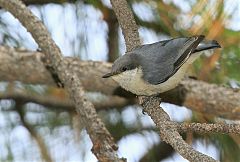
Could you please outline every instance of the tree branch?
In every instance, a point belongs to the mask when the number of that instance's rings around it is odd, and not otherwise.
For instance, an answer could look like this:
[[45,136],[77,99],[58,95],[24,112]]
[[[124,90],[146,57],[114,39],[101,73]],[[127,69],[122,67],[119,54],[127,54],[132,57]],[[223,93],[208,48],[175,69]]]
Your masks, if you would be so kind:
[[160,95],[162,99],[162,101],[167,102],[171,101],[171,103],[179,105],[183,105],[196,111],[208,114],[216,115],[220,117],[234,119],[240,119],[240,99],[239,101],[240,94],[240,90],[221,86],[222,85],[211,84],[205,83],[207,82],[192,80],[193,79],[189,79],[181,82],[181,85],[177,88],[173,90]]
[[66,87],[66,89],[70,95],[70,96],[73,101],[76,108],[76,111],[80,114],[81,120],[86,126],[87,132],[88,132],[93,143],[93,152],[99,161],[121,161],[123,160],[118,158],[116,153],[117,147],[112,138],[110,134],[105,127],[104,124],[97,115],[93,105],[86,99],[85,94],[80,81],[75,73],[71,71],[72,67],[64,60],[60,51],[60,50],[51,38],[46,28],[31,12],[24,4],[17,0],[10,0],[6,1],[4,0],[0,0],[0,5],[5,9],[6,9],[16,17],[31,34],[42,50],[46,57],[45,64],[50,67],[53,68],[53,72],[55,72]]
[[[20,81],[27,84],[43,84],[47,85],[56,86],[54,81],[41,60],[46,58],[45,54],[38,52],[33,52],[22,49],[15,49],[10,47],[4,46],[0,46],[0,66],[1,70],[0,75],[0,81]],[[78,58],[65,57],[64,60],[72,69],[71,70],[78,75],[84,87],[89,91],[96,91],[101,92],[107,95],[113,95],[116,88],[120,87],[112,80],[102,79],[102,75],[110,70],[112,64],[108,63],[104,63],[95,61],[82,61]]]
[[[187,79],[182,81],[180,86],[172,90],[162,94],[160,96],[163,102],[173,103],[174,104],[187,107],[195,111],[231,119],[240,119],[240,91],[235,89],[230,88],[219,85],[211,84],[202,81]],[[26,50],[0,46],[0,81],[20,81],[27,84],[35,84],[56,85],[42,62],[41,59],[45,55],[39,52],[31,52]],[[101,92],[107,95],[118,95],[129,98],[129,93],[119,87],[119,85],[110,79],[106,80],[101,78],[102,75],[109,72],[112,64],[108,63],[88,61],[82,61],[76,58],[65,57],[65,61],[72,66],[72,71],[78,75],[85,89],[89,91],[96,91]],[[136,97],[133,94],[131,100]]]
[[160,102],[158,98],[152,97],[151,98],[147,97],[149,98],[144,98],[143,101],[142,105],[144,108],[144,112],[148,113],[148,114],[152,119],[156,125],[159,129],[159,133],[162,140],[171,145],[177,152],[190,161],[207,162],[215,162],[216,160],[195,150],[188,145],[182,138],[177,129],[177,123],[171,121],[170,118],[166,112],[159,106]]
[[[160,103],[159,100],[153,97],[139,97],[139,100],[145,110],[153,120],[156,125],[160,130],[160,136],[162,140],[168,143],[185,158],[191,161],[197,161],[214,162],[216,161],[212,158],[197,151],[193,149],[185,142],[177,131],[175,123],[171,121],[167,113],[165,113],[163,109],[160,107]],[[112,5],[115,12],[118,20],[122,29],[126,44],[127,48],[127,51],[130,51],[140,45],[140,38],[138,33],[137,26],[132,13],[127,4],[127,0],[111,0]],[[131,33],[133,34],[129,34],[129,32]]]
[[178,124],[177,129],[181,132],[189,132],[204,133],[208,133],[212,132],[217,133],[225,133],[236,134],[240,134],[240,125],[238,124],[222,124],[216,123],[216,124],[198,123],[180,123],[182,124]]
[[131,51],[138,46],[141,45],[140,39],[138,31],[138,27],[134,19],[133,13],[131,11],[128,5],[126,0],[110,0],[114,11],[121,27],[124,38],[125,39],[127,52],[129,52]]
[[[0,93],[0,99],[12,99],[16,101],[21,101],[22,105],[23,104],[30,102],[38,104],[40,104],[49,108],[55,108],[59,110],[66,111],[75,111],[74,106],[74,105],[71,101],[66,95],[64,99],[49,95],[39,95],[22,91],[21,92],[15,91],[10,91],[12,92],[8,92]],[[240,134],[240,125],[238,124],[227,124],[217,123],[213,124],[201,123],[177,123],[178,131],[181,132],[186,132],[207,133],[225,133]],[[109,107],[117,107],[121,108],[126,105],[133,104],[128,101],[127,100],[117,96],[110,96],[103,99],[104,100],[103,102],[101,98],[99,101],[93,100],[90,97],[89,99],[95,106],[97,110],[101,109],[105,109]]]
[[[56,97],[51,95],[47,95],[35,94],[22,91],[21,92],[15,91],[13,92],[6,92],[0,93],[0,99],[7,99],[20,100],[24,103],[32,102],[33,103],[39,104],[51,109],[52,108],[56,108],[57,110],[68,111],[75,111],[74,104],[69,98],[70,97],[66,96],[63,98]],[[133,104],[136,102],[133,100],[128,100],[124,98],[117,96],[105,96],[103,99],[95,100],[90,97],[87,97],[89,101],[91,101],[94,105],[94,107],[98,110],[112,108],[112,107],[117,108],[121,108],[128,105]]]

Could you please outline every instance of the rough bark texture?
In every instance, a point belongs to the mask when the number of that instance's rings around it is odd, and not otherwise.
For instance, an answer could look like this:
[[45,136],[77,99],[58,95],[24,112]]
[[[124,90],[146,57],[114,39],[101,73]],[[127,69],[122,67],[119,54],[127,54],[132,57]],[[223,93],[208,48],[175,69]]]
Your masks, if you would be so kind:
[[[182,81],[180,86],[175,89],[160,95],[162,101],[178,105],[182,105],[196,111],[231,119],[240,119],[240,91],[235,89],[207,83],[202,81],[187,79]],[[39,52],[32,52],[22,49],[16,49],[9,47],[0,46],[0,81],[20,81],[27,84],[42,84],[54,86],[55,84],[50,74],[46,69],[41,59],[45,55]],[[119,85],[110,79],[105,79],[101,78],[102,75],[109,72],[112,64],[108,63],[89,61],[82,61],[77,58],[72,58],[68,57],[64,60],[71,66],[73,72],[77,74],[86,91],[96,91],[101,92],[107,95],[122,95],[125,97],[130,94],[119,87]],[[120,92],[124,92],[125,94],[120,94]],[[134,98],[134,95],[130,98]],[[39,75],[34,75],[36,73]]]
[[238,124],[216,124],[198,123],[183,123],[178,125],[178,130],[181,132],[188,132],[205,133],[209,132],[223,133],[240,134],[240,125]]
[[[22,91],[10,91],[12,92],[8,92],[0,93],[0,99],[11,99],[17,102],[21,100],[21,104],[24,104],[29,102],[39,104],[45,106],[49,109],[52,109],[62,111],[66,111],[75,112],[74,104],[71,101],[66,95],[64,99],[49,95],[39,95]],[[219,133],[223,133],[240,134],[240,125],[238,124],[226,124],[218,123],[214,124],[200,123],[179,123],[181,124],[176,123],[179,132],[185,132],[206,133],[213,133],[211,132]],[[98,100],[100,101],[88,99],[94,104],[94,105],[97,110],[111,108],[109,107],[121,108],[126,105],[132,104],[134,103],[129,103],[129,101],[123,98],[116,96],[111,96],[107,97],[107,96],[102,100]]]
[[81,120],[85,125],[88,132],[93,143],[93,152],[99,161],[121,161],[123,160],[118,158],[116,153],[117,147],[112,138],[110,134],[105,127],[104,124],[97,115],[93,105],[85,98],[84,89],[83,89],[80,81],[75,73],[71,71],[72,67],[62,57],[60,50],[51,38],[47,30],[43,24],[38,20],[24,4],[17,0],[10,0],[6,1],[4,0],[0,0],[0,6],[7,10],[15,16],[31,34],[42,50],[46,57],[44,61],[47,66],[53,68],[53,72],[56,72],[60,79],[64,84],[72,99],[76,108],[76,111],[80,114]]
[[177,129],[177,123],[171,121],[168,115],[160,106],[160,102],[158,98],[153,97],[149,98],[149,97],[143,99],[143,104],[141,105],[145,108],[144,109],[143,111],[147,113],[152,119],[156,125],[159,129],[160,136],[162,140],[171,145],[177,152],[190,161],[195,162],[215,162],[216,160],[195,150],[188,145],[182,138]]
[[[114,11],[121,27],[122,31],[122,32],[124,36],[127,52],[131,51],[132,50],[138,46],[141,45],[140,39],[138,31],[138,27],[134,19],[133,13],[131,11],[128,5],[126,0],[110,0]],[[121,20],[121,21],[118,20],[122,19]]]
[[[233,89],[220,86],[213,84],[207,84],[204,82],[197,82],[192,80],[187,82],[182,82],[185,86],[186,92],[184,101],[183,105],[185,105],[188,107],[193,107],[197,110],[201,112],[212,114],[214,114],[218,111],[217,115],[221,117],[228,118],[231,116],[232,118],[239,119],[240,115],[240,99],[239,101],[240,94],[240,90]],[[211,111],[213,107],[215,110]]]
[[217,116],[224,118],[233,119],[240,119],[240,90],[222,86],[221,85],[211,84],[201,81],[190,79],[186,79],[181,82],[179,87],[175,89],[165,93],[161,94],[160,96],[163,102],[167,102],[172,103],[178,105],[182,105],[192,109],[193,110],[200,112]]
[[[60,110],[61,111],[75,111],[74,104],[69,98],[68,96],[60,97],[58,97],[50,95],[42,95],[30,93],[22,91],[10,91],[12,92],[8,92],[0,93],[0,99],[11,99],[16,101],[19,100],[24,103],[30,103],[28,102],[39,104],[44,106],[50,109]],[[106,96],[101,99],[96,100],[91,97],[87,97],[89,101],[91,101],[97,110],[101,110],[111,108],[121,108],[128,105],[133,104],[136,102],[133,100],[128,100],[122,97],[116,96]]]
[[[24,49],[15,49],[10,47],[4,46],[0,46],[0,81],[20,81],[27,84],[43,84],[48,85],[55,86],[55,83],[50,74],[45,67],[45,66],[41,60],[45,58],[45,54],[38,52],[31,52]],[[97,62],[91,61],[82,61],[77,58],[73,58],[67,57],[63,59],[71,68],[72,72],[76,73],[79,77],[84,87],[89,91],[96,91],[101,92],[107,95],[112,95],[119,86],[111,79],[107,80],[102,78],[102,75],[109,71],[112,64],[108,63]],[[37,73],[39,75],[34,75]]]

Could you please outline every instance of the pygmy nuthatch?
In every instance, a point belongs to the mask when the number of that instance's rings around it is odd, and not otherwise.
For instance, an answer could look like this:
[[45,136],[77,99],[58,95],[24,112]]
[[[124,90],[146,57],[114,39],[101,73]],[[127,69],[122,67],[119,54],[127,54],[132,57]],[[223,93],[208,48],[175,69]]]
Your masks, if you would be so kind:
[[110,73],[104,75],[103,78],[107,78],[110,77],[114,80],[119,83],[121,87],[137,95],[141,95],[148,96],[159,94],[169,90],[175,88],[184,76],[187,69],[189,65],[195,61],[200,55],[202,51],[215,48],[221,48],[217,41],[213,40],[209,41],[205,40],[203,34],[198,36],[189,37],[183,38],[177,38],[144,45],[138,47],[132,51],[118,58],[113,64],[112,69]]

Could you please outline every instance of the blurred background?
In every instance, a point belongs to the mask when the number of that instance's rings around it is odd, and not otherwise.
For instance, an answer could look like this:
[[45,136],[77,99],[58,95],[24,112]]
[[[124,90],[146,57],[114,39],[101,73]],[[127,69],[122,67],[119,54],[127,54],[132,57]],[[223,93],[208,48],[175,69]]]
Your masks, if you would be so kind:
[[[173,37],[188,36],[199,34],[203,34],[209,39],[216,39],[222,46],[222,50],[215,50],[213,54],[207,53],[195,62],[189,71],[189,75],[208,82],[220,84],[228,87],[239,88],[240,78],[240,1],[232,0],[158,0],[128,0],[129,4],[133,11],[136,20],[139,26],[139,30],[142,43],[151,43]],[[81,130],[77,114],[74,112],[31,103],[22,105],[21,101],[11,100],[0,100],[0,161],[46,161],[93,162],[97,160],[91,152],[92,144],[86,132]],[[112,62],[125,52],[124,40],[109,0],[24,0],[34,14],[40,18],[48,29],[52,37],[60,48],[65,56],[73,56],[85,60],[105,61]],[[129,162],[150,162],[161,161],[165,162],[186,161],[168,145],[161,141],[152,122],[147,115],[142,115],[141,108],[136,105],[129,105],[121,108],[113,107],[99,110],[98,112],[119,146],[119,156],[127,158]],[[240,136],[215,134],[200,135],[192,133],[183,134],[184,139],[196,149],[215,158],[225,162],[240,162]],[[0,9],[0,45],[5,45],[24,48],[35,51],[38,47],[31,36],[12,15]],[[55,88],[42,85],[28,85],[18,82],[0,82],[0,93],[11,91],[24,91],[32,94],[53,96],[61,98],[67,97],[64,92]],[[166,110],[174,121],[213,122],[216,118],[205,114],[194,112],[184,107],[179,107],[166,103],[162,103],[162,107]],[[89,97],[98,100],[102,100],[103,95],[97,92],[89,92]],[[239,122],[227,120],[228,123]]]

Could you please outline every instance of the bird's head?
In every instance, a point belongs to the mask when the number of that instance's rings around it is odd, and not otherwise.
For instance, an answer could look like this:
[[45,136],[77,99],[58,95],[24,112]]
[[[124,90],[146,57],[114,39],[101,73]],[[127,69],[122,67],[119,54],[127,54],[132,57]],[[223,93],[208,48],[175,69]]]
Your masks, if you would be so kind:
[[133,69],[137,68],[138,64],[137,63],[137,55],[133,53],[131,54],[126,54],[120,57],[116,60],[114,62],[112,66],[111,72],[106,74],[101,77],[106,78],[108,78],[113,76],[116,75],[120,74],[129,70],[133,70]]

